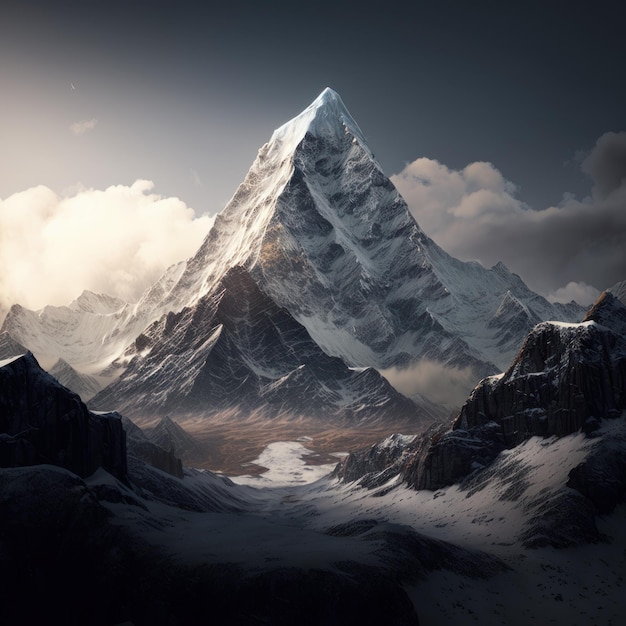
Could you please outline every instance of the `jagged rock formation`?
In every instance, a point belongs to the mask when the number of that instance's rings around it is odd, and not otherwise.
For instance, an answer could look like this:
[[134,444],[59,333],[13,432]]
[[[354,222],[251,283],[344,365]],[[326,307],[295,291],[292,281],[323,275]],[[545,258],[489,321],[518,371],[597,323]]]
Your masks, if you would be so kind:
[[610,329],[615,333],[622,336],[626,336],[626,281],[625,281],[614,286],[602,294],[593,306],[587,313],[583,321],[594,321]]
[[164,416],[149,432],[148,436],[150,440],[162,449],[171,451],[176,456],[189,462],[195,459],[201,459],[206,456],[206,452],[203,446],[192,436],[188,433],[178,424],[172,420],[169,416]]
[[81,374],[74,369],[71,365],[62,359],[60,359],[47,371],[54,377],[64,386],[78,394],[85,403],[102,389],[102,385],[95,377],[85,374]]
[[[593,435],[602,420],[621,417],[626,408],[626,305],[610,291],[602,294],[580,324],[542,322],[533,329],[512,365],[504,374],[485,378],[474,390],[448,432],[441,429],[426,433],[397,453],[389,462],[373,449],[349,455],[335,473],[346,481],[361,479],[365,487],[372,483],[372,470],[388,477],[400,474],[404,482],[417,489],[435,490],[462,480],[473,473],[489,466],[505,448],[512,448],[534,436],[563,436],[581,431]],[[600,511],[610,510],[626,497],[626,448],[609,437],[587,460],[572,470],[568,484],[590,499]],[[364,462],[374,454],[379,463]],[[624,291],[617,286],[614,291],[624,298]]]
[[505,444],[510,447],[532,435],[548,436],[553,435],[561,436],[581,429],[592,430],[600,419],[619,416],[626,407],[626,304],[609,292],[604,292],[579,324],[545,322],[537,325],[527,338],[519,354],[509,369],[501,376],[490,377],[482,381],[472,392],[455,424],[454,429],[466,429],[484,425],[492,421],[500,425]]
[[502,435],[497,424],[490,423],[485,425],[467,430],[455,430],[442,433],[440,432],[430,439],[428,445],[409,457],[402,469],[403,480],[414,489],[426,489],[435,490],[463,479],[472,472],[488,466],[505,447]]
[[120,419],[110,415],[96,415],[88,411],[78,396],[61,385],[41,368],[32,354],[27,354],[1,363],[0,372],[0,467],[14,467],[46,463],[69,469],[80,476],[88,476],[101,466],[122,480],[126,480],[126,438]]
[[510,447],[533,435],[547,436],[552,435],[562,436],[584,428],[592,429],[599,419],[619,416],[626,407],[626,339],[590,319],[580,324],[572,325],[545,323],[538,325],[528,337],[517,359],[503,376],[486,379],[473,391],[455,425],[455,429],[470,429],[493,421],[500,425],[505,444]]
[[433,420],[411,401],[395,391],[388,382],[373,369],[355,370],[347,367],[341,359],[328,356],[313,342],[307,332],[285,309],[278,306],[261,291],[244,268],[235,267],[226,274],[215,291],[179,314],[170,313],[152,326],[139,338],[144,356],[135,358],[122,377],[95,397],[89,405],[99,408],[114,406],[132,418],[151,416],[158,412],[208,415],[228,411],[247,416],[254,412],[267,417],[309,417],[351,421],[384,419],[390,415],[397,421],[406,420],[415,424]]
[[425,436],[411,435],[404,435],[396,433],[390,436],[381,442],[373,445],[369,448],[351,452],[338,464],[333,472],[333,476],[345,482],[359,481],[362,486],[369,488],[382,485],[387,479],[392,477],[399,472],[406,462],[408,456],[413,454],[419,447]]

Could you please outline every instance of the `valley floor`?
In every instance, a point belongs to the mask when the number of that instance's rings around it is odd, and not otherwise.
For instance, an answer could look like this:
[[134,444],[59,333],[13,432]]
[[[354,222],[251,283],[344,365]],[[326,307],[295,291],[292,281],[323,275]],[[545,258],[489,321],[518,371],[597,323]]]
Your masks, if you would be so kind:
[[[519,536],[528,520],[519,501],[524,498],[502,499],[502,485],[489,485],[477,493],[465,492],[456,486],[435,492],[416,492],[399,485],[390,490],[391,484],[373,492],[321,476],[309,485],[302,485],[301,471],[290,472],[297,464],[298,453],[307,454],[300,444],[278,443],[268,448],[262,457],[262,463],[271,467],[265,477],[234,479],[241,483],[267,485],[263,490],[270,517],[300,522],[304,528],[319,530],[350,520],[375,520],[380,524],[405,525],[427,536],[445,541],[466,549],[494,555],[511,569],[486,578],[453,571],[445,567],[429,572],[425,579],[405,586],[415,606],[421,625],[466,624],[521,626],[530,624],[621,625],[626,613],[626,505],[621,505],[613,514],[596,519],[603,541],[560,549],[545,547],[529,549],[520,544]],[[539,462],[529,462],[524,475],[530,479],[532,472],[544,475],[543,490],[556,485],[570,467],[584,452],[588,440],[579,435],[545,441],[535,438],[518,450],[509,452],[512,464],[535,456]],[[306,478],[332,470],[332,466],[318,467]]]
[[595,516],[584,496],[565,486],[568,474],[605,438],[620,443],[626,435],[625,419],[606,421],[597,437],[533,438],[501,454],[494,463],[459,484],[435,491],[409,489],[395,477],[371,490],[329,476],[335,464],[325,457],[312,457],[309,440],[272,441],[252,462],[250,474],[228,477],[188,466],[182,480],[129,458],[130,484],[123,484],[101,469],[84,481],[65,469],[46,465],[0,470],[0,556],[5,566],[0,571],[0,582],[12,600],[0,605],[0,621],[15,624],[50,623],[63,614],[67,624],[166,626],[174,623],[255,624],[322,626],[391,624],[398,626],[563,624],[569,626],[618,626],[626,613],[626,505],[619,505],[610,515]]
[[[542,440],[537,437],[502,455],[493,471],[482,481],[462,486],[456,485],[436,492],[411,490],[394,480],[371,492],[354,484],[342,484],[328,476],[335,463],[307,464],[311,456],[307,440],[271,443],[253,463],[252,468],[266,467],[266,473],[235,476],[229,488],[243,506],[239,513],[193,513],[155,503],[149,505],[151,515],[117,506],[121,523],[135,527],[141,536],[186,563],[227,563],[248,572],[296,568],[301,570],[345,572],[347,562],[368,568],[370,579],[379,570],[382,578],[395,579],[410,597],[422,626],[445,624],[487,624],[520,625],[533,624],[602,625],[621,624],[626,613],[626,506],[622,505],[612,515],[596,518],[601,541],[556,549],[541,544],[543,528],[533,526],[540,515],[536,502],[559,508],[565,476],[594,442],[580,435]],[[210,475],[195,471],[182,482],[199,485]],[[522,539],[530,533],[537,546],[529,548]],[[563,528],[564,535],[585,531],[567,528]],[[546,534],[561,531],[547,526]]]
[[[362,448],[379,442],[393,432],[409,428],[411,432],[419,432],[420,425],[404,421],[364,424],[331,424],[312,419],[251,417],[246,419],[221,414],[213,417],[202,416],[195,418],[176,418],[177,423],[202,446],[202,456],[183,458],[186,464],[231,476],[263,473],[269,467],[255,462],[269,445],[282,441],[304,441],[310,451],[305,462],[310,466],[337,463],[344,452]],[[136,421],[143,429],[149,428],[150,423]]]

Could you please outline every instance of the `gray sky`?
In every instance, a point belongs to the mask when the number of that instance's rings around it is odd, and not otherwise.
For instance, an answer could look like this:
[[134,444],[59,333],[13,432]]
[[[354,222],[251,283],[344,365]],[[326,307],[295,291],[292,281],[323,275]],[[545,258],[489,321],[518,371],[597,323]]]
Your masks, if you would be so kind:
[[[64,288],[52,293],[54,277],[35,256],[52,258],[76,232],[76,213],[82,214],[81,233],[111,259],[129,269],[142,228],[128,236],[118,211],[111,210],[108,230],[118,234],[115,243],[87,234],[91,208],[70,211],[67,203],[90,207],[91,194],[99,190],[101,214],[116,195],[108,187],[125,188],[127,221],[135,225],[146,202],[157,204],[144,247],[166,249],[162,262],[145,252],[136,277],[126,277],[116,295],[129,297],[186,246],[168,247],[167,233],[176,225],[187,244],[183,256],[191,255],[205,223],[195,219],[221,211],[271,132],[309,104],[326,85],[339,92],[387,174],[405,182],[405,193],[421,226],[452,254],[490,264],[500,259],[546,296],[574,282],[565,294],[602,289],[626,276],[623,196],[619,190],[626,169],[621,131],[626,131],[626,92],[622,67],[626,51],[617,2],[572,3],[420,2],[368,5],[361,2],[231,2],[217,8],[196,2],[37,2],[5,0],[0,9],[0,198],[0,303],[19,299],[32,306],[45,296],[59,303],[84,287],[115,289],[96,267],[63,278]],[[32,256],[24,264],[8,263],[19,249]],[[457,182],[457,199],[446,197],[452,178]],[[429,187],[428,208],[415,204]],[[24,243],[20,238],[37,227],[41,232]],[[60,261],[54,266],[57,273],[69,272]],[[44,273],[48,290],[37,288]],[[437,173],[441,187],[428,177]]]

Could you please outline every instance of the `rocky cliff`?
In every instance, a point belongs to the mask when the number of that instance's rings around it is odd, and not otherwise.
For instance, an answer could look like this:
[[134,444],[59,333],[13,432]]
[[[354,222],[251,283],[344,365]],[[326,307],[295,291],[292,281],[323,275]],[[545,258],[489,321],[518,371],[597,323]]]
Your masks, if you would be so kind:
[[0,368],[0,466],[5,467],[15,467],[42,464],[50,464],[65,468],[82,477],[90,475],[100,466],[122,480],[126,480],[126,436],[118,415],[97,415],[89,411],[77,395],[67,389],[42,369],[31,352],[22,356],[3,361]]
[[[621,417],[626,408],[626,306],[623,301],[624,290],[615,288],[602,295],[580,323],[541,322],[533,329],[513,363],[504,374],[485,378],[474,389],[449,430],[432,430],[396,452],[394,458],[388,458],[374,447],[369,450],[349,455],[335,473],[346,481],[360,479],[364,486],[374,485],[376,473],[388,476],[393,473],[401,475],[404,482],[417,489],[436,489],[461,481],[474,472],[490,465],[504,449],[514,447],[534,436],[560,437],[582,431],[592,437],[603,420]],[[569,484],[591,499],[599,510],[609,510],[626,497],[626,455],[623,444],[617,444],[610,438],[591,457],[572,470]]]
[[503,376],[486,378],[475,388],[454,425],[454,429],[466,429],[484,425],[492,421],[500,425],[505,444],[510,447],[533,435],[547,436],[552,435],[562,436],[582,429],[592,430],[600,419],[619,416],[626,407],[626,340],[608,327],[589,319],[580,324],[541,323],[530,333],[516,360]]

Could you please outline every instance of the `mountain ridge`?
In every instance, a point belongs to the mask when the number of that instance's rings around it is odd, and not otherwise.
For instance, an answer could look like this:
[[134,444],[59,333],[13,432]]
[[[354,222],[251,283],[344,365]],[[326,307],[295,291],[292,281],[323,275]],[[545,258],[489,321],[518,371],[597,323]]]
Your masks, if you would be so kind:
[[264,293],[294,316],[326,354],[342,359],[349,367],[403,368],[426,358],[446,367],[472,367],[476,380],[504,368],[537,318],[578,321],[585,310],[576,304],[554,305],[535,293],[501,263],[488,270],[475,262],[462,262],[448,255],[421,230],[398,192],[376,162],[358,126],[335,91],[326,89],[307,109],[275,131],[259,152],[244,180],[226,207],[219,213],[195,256],[172,267],[135,304],[125,303],[116,311],[110,301],[93,302],[93,295],[84,295],[82,306],[49,308],[36,313],[14,306],[1,328],[37,354],[63,359],[82,373],[106,374],[112,381],[142,354],[143,331],[165,315],[178,314],[212,293],[231,267],[243,266]]

